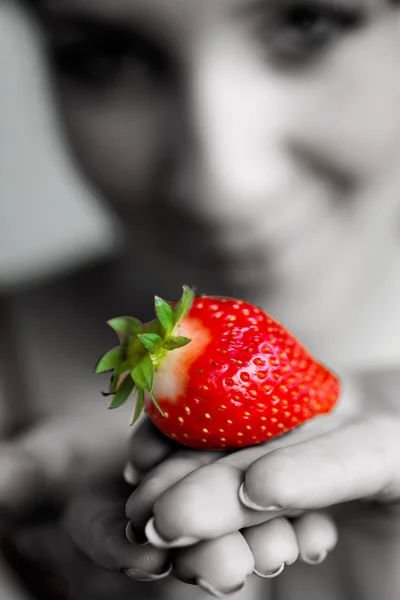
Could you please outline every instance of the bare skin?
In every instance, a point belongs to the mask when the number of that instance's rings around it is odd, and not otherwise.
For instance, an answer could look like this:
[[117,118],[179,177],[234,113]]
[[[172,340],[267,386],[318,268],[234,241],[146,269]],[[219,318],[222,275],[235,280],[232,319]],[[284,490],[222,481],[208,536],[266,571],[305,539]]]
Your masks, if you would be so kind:
[[[19,459],[19,449],[36,449],[30,468],[39,471],[54,489],[72,489],[105,461],[103,440],[91,428],[98,387],[88,374],[64,367],[64,355],[74,356],[78,345],[80,358],[88,365],[108,344],[100,332],[99,322],[117,314],[145,314],[154,292],[173,298],[183,281],[198,283],[201,291],[241,295],[261,304],[298,334],[314,353],[337,368],[352,336],[359,309],[375,284],[370,272],[371,258],[384,260],[395,244],[391,226],[399,204],[385,187],[400,147],[398,9],[392,2],[380,0],[329,3],[318,0],[310,15],[308,7],[272,2],[265,4],[176,0],[104,0],[81,3],[76,0],[41,0],[39,6],[52,51],[56,86],[70,146],[86,178],[121,219],[128,236],[126,254],[104,269],[22,298],[18,308],[38,332],[43,330],[43,301],[59,307],[53,318],[64,325],[70,345],[62,334],[53,348],[63,348],[62,366],[52,380],[41,357],[51,353],[47,339],[24,341],[32,372],[38,373],[31,392],[52,414],[54,393],[62,394],[64,410],[84,404],[83,412],[70,417],[71,427],[66,427],[63,414],[55,428],[52,420],[21,437],[11,448],[10,477],[0,490],[5,505],[13,503],[6,495],[11,488],[28,508],[33,494]],[[314,431],[304,444],[245,458],[223,458],[217,468],[246,472],[246,490],[255,503],[281,503],[285,509],[316,509],[388,489],[390,499],[398,496],[390,459],[378,464],[377,459],[397,456],[397,418],[379,418],[379,435],[372,445],[369,433],[376,422],[374,412],[361,413],[356,409],[349,425],[336,424],[332,431]],[[263,488],[272,461],[282,461],[289,470],[291,448],[305,453],[300,463],[302,479],[290,498],[282,495],[282,486]],[[168,540],[182,534],[205,535],[190,513],[183,532],[167,510],[171,491],[166,490],[155,506],[156,525]],[[319,490],[312,487],[314,471],[335,476],[334,465],[343,459],[349,476]],[[292,558],[295,545],[305,554],[302,536],[307,523],[301,520],[283,526],[291,540],[286,551]],[[238,529],[252,527],[237,503],[238,517],[216,535],[236,535]],[[76,478],[76,419],[81,423],[78,455],[92,457]],[[125,445],[114,447],[110,470],[124,462]],[[366,478],[358,459],[370,455],[375,474]],[[123,415],[114,418],[115,434],[127,437]],[[309,463],[310,444],[318,444],[320,464]],[[226,487],[226,498],[237,502],[237,484]],[[197,477],[217,467],[213,463],[192,476]],[[237,581],[213,581],[225,589]],[[85,319],[85,340],[76,323]],[[207,566],[201,577],[212,579]],[[250,558],[245,570],[254,568]]]

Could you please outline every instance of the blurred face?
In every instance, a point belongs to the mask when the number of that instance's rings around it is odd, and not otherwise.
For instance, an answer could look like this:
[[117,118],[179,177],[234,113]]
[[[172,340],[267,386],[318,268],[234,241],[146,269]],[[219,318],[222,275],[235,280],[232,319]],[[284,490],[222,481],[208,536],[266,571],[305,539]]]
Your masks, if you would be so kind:
[[224,281],[224,289],[267,303],[267,307],[304,337],[336,328],[349,314],[343,297],[352,298],[368,265],[372,238],[387,237],[387,226],[393,219],[389,200],[367,193],[385,177],[400,150],[400,45],[398,8],[388,0],[86,0],[41,0],[68,134],[84,171],[129,228],[131,239],[151,247],[155,264],[170,264],[187,275],[186,280]]

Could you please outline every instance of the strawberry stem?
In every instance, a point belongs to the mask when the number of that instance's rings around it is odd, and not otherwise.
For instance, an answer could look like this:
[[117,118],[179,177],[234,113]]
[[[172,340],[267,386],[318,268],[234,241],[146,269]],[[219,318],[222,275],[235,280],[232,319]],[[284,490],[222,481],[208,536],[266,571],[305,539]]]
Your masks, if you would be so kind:
[[[113,399],[109,405],[110,409],[120,408],[126,402],[132,393],[136,390],[137,396],[131,422],[131,426],[138,420],[144,409],[145,391],[150,395],[155,406],[164,417],[163,411],[153,393],[153,388],[155,373],[162,360],[168,352],[186,346],[191,340],[185,337],[173,335],[179,323],[188,315],[195,298],[194,292],[187,286],[183,286],[183,291],[180,301],[173,306],[156,295],[154,303],[157,318],[149,323],[143,324],[138,320],[132,317],[121,317],[110,320],[108,324],[117,334],[120,340],[120,346],[111,350],[104,355],[97,364],[95,370],[96,374],[113,371],[110,388],[104,395],[112,395]],[[126,375],[121,382],[122,375]]]

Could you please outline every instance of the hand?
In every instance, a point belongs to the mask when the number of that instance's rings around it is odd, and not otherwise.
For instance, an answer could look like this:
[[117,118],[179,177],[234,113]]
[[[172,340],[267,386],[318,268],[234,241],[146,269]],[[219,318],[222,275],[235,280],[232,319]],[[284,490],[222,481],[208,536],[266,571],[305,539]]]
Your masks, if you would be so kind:
[[[216,595],[231,593],[242,587],[247,576],[254,571],[262,578],[271,578],[281,573],[285,565],[294,563],[300,554],[301,558],[310,563],[320,563],[336,543],[337,535],[335,526],[328,516],[317,513],[310,513],[290,521],[285,518],[274,519],[209,541],[203,541],[190,548],[168,550],[145,544],[139,533],[152,514],[152,506],[155,498],[188,473],[222,458],[222,453],[183,450],[157,431],[146,419],[133,437],[132,450],[136,450],[136,471],[131,467],[125,471],[133,484],[133,475],[139,476],[138,466],[142,474],[152,468],[145,476],[142,484],[128,502],[128,513],[133,515],[132,522],[128,527],[123,504],[129,494],[129,490],[120,488],[117,494],[115,485],[102,490],[96,489],[74,498],[69,508],[67,522],[71,536],[84,553],[101,566],[111,571],[124,571],[128,576],[141,581],[154,581],[162,579],[172,573],[176,578],[188,583],[198,583],[203,589]],[[147,452],[139,452],[144,446]]]
[[[166,549],[193,545],[202,540],[211,540],[291,514],[292,511],[318,509],[353,500],[374,498],[385,502],[398,500],[400,495],[400,478],[398,474],[398,464],[400,457],[400,420],[398,414],[380,399],[379,404],[357,401],[353,391],[347,388],[339,409],[331,416],[314,421],[286,436],[269,443],[219,457],[206,465],[201,465],[207,454],[195,466],[190,464],[190,453],[182,459],[177,455],[170,456],[159,469],[147,476],[128,501],[127,514],[138,533],[145,531],[150,542],[157,547]],[[132,463],[140,469],[140,457],[133,456]]]
[[97,415],[90,414],[84,415],[78,414],[43,420],[24,432],[15,440],[0,442],[0,513],[6,521],[11,517],[18,519],[33,515],[41,505],[48,503],[61,505],[84,481],[95,480],[122,469],[128,446],[128,435],[125,419],[107,411],[100,411]]
[[[52,521],[47,514],[47,520],[30,525],[26,523],[15,531],[7,543],[9,561],[26,588],[30,598],[49,598],[83,600],[108,600],[112,598],[126,600],[137,597],[143,600],[155,600],[160,597],[164,598],[163,589],[158,590],[156,582],[152,585],[135,581],[122,573],[107,571],[81,553],[68,534],[62,519],[57,518]],[[104,548],[110,560],[114,550],[121,552],[113,543],[113,539],[118,537],[118,526],[123,515],[123,501],[117,499],[121,492],[121,498],[126,498],[127,489],[124,494],[123,482],[108,478],[100,484],[90,485],[86,491],[79,494],[81,511],[77,520],[82,526],[93,499],[93,510],[91,514],[95,523],[102,522],[105,543]],[[121,538],[125,540],[125,559],[129,565],[132,561],[132,557],[139,558],[124,536],[125,523],[123,518],[123,526]],[[112,510],[107,509],[108,501],[110,506],[119,508],[118,517],[114,519]],[[28,600],[24,597],[14,597],[10,595],[10,600]],[[85,532],[90,534],[90,528],[86,527]],[[8,599],[6,586],[4,592]]]

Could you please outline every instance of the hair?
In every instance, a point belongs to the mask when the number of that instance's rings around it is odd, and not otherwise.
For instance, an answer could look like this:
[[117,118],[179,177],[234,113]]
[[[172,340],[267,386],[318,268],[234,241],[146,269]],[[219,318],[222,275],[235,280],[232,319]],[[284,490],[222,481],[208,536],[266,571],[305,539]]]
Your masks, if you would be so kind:
[[19,0],[19,1],[21,5],[29,10],[33,10],[35,11],[38,9],[40,0]]
[[41,24],[41,0],[17,0],[22,9],[26,11],[30,15]]

